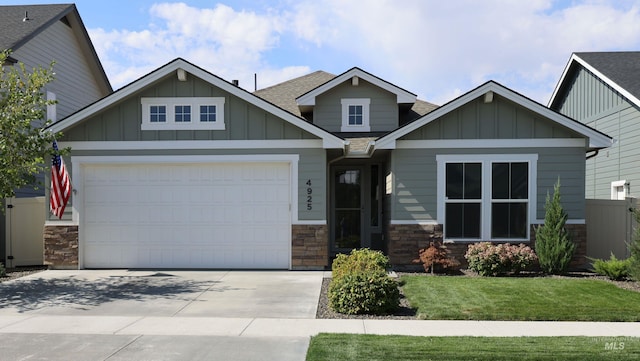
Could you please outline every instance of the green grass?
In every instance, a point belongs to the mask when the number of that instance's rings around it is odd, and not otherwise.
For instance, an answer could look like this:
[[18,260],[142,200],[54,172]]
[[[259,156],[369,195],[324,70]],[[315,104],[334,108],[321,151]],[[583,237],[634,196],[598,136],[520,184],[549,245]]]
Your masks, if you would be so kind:
[[489,320],[546,320],[569,321],[640,321],[640,293],[621,289],[610,283],[600,280],[578,279],[503,277],[449,277],[403,276],[403,292],[421,319]]
[[311,339],[306,361],[339,360],[393,361],[430,360],[537,360],[636,360],[640,359],[640,339],[628,337],[528,337],[434,337],[388,336],[342,334],[320,334]]

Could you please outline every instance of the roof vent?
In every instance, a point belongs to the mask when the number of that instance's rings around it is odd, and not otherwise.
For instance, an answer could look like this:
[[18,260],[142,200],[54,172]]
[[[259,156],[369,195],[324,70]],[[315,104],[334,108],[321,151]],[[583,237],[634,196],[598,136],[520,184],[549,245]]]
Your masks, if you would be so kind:
[[359,80],[358,76],[353,76],[351,80],[352,86],[358,86],[359,84]]
[[233,85],[237,86],[235,87],[239,86],[239,80],[235,79],[237,80],[232,80]]
[[31,20],[28,16],[28,13],[29,12],[25,11],[25,15],[23,19],[21,20],[24,22]]

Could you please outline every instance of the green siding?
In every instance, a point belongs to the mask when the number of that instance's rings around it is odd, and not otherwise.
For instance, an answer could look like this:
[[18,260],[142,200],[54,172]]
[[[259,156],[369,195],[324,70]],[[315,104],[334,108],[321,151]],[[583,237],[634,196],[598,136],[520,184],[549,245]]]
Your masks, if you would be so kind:
[[391,170],[394,175],[395,186],[391,202],[392,220],[411,220],[428,221],[437,219],[437,168],[436,155],[455,154],[538,154],[536,183],[537,181],[537,219],[544,219],[544,205],[547,192],[552,192],[554,183],[560,178],[561,184],[562,203],[570,219],[584,219],[585,215],[584,182],[584,148],[522,148],[516,149],[396,149],[393,153],[391,159]]
[[485,103],[481,97],[458,108],[401,138],[405,140],[440,139],[528,139],[551,138],[572,138],[583,137],[578,134],[525,108],[495,94],[492,103]]
[[[129,141],[168,140],[252,140],[275,139],[317,139],[319,138],[271,114],[200,79],[190,75],[185,82],[181,82],[172,74],[136,95],[127,98],[65,131],[64,141],[118,141],[125,140]],[[141,131],[141,97],[225,97],[225,130],[165,130],[157,131],[153,130]]]
[[348,98],[366,98],[370,99],[370,127],[372,132],[385,132],[395,130],[398,126],[399,113],[396,95],[391,93],[361,79],[358,86],[352,86],[350,80],[343,83],[316,97],[316,103],[314,109],[314,118],[313,123],[331,132],[340,132],[342,123],[342,108],[341,99]]
[[566,79],[566,91],[557,102],[557,110],[564,114],[584,123],[614,138],[616,142],[612,147],[601,150],[598,155],[586,161],[586,178],[585,193],[587,198],[604,199],[611,199],[611,182],[625,180],[630,183],[630,197],[640,197],[640,169],[637,165],[640,160],[640,148],[637,143],[640,138],[640,110],[615,90],[584,68],[580,68]]
[[[148,149],[150,150],[128,150],[106,151],[102,150],[88,151],[72,151],[72,156],[147,156],[151,155],[160,156],[216,155],[220,155],[291,154],[298,154],[300,158],[298,164],[298,219],[303,220],[326,220],[327,209],[326,198],[326,151],[322,149],[273,149],[259,150],[255,149],[237,150],[215,150],[209,149],[191,150]],[[311,210],[307,209],[307,180],[311,180],[313,200]],[[71,208],[72,200],[66,208],[63,219],[71,220]],[[72,174],[72,165],[70,157],[65,157],[65,163],[70,174]],[[49,177],[45,182],[50,182]],[[53,220],[50,215],[48,219]]]

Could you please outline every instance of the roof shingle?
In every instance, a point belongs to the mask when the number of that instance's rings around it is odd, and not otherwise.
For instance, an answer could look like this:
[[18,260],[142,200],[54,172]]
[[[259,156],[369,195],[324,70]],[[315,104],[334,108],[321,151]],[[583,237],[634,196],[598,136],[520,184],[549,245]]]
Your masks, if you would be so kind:
[[635,51],[629,52],[583,52],[575,53],[575,55],[582,59],[614,82],[637,98],[640,98],[640,52]]
[[[10,49],[14,50],[21,46],[54,22],[59,20],[74,9],[74,4],[54,4],[50,5],[22,5],[0,6],[0,50]],[[23,21],[26,13],[29,19]]]

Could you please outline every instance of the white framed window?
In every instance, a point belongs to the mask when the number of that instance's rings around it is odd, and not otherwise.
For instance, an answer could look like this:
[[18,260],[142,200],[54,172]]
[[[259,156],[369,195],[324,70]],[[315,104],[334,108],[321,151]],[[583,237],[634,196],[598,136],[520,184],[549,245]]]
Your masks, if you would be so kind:
[[342,110],[342,121],[341,132],[366,132],[370,131],[369,112],[370,99],[366,98],[347,98],[341,100]]
[[625,180],[621,180],[617,181],[611,182],[611,199],[614,200],[625,200],[629,195],[629,183]]
[[530,225],[536,216],[536,188],[537,154],[514,154],[512,155],[440,155],[436,156],[438,167],[438,222],[444,226],[444,239],[456,241],[515,241],[524,242],[529,241]]
[[221,97],[196,97],[192,98],[180,97],[173,98],[169,97],[160,97],[156,98],[141,98],[142,112],[141,130],[225,130],[224,117],[224,110],[225,98]]

